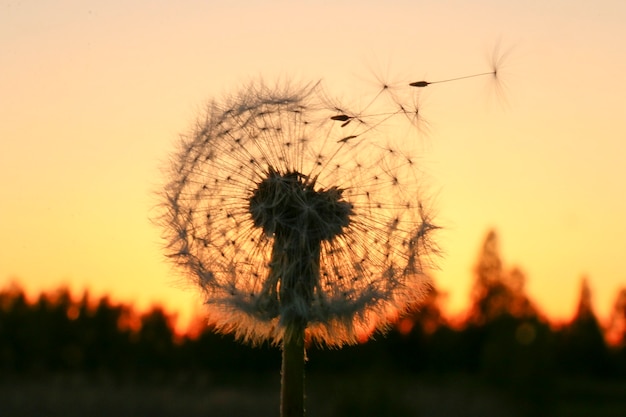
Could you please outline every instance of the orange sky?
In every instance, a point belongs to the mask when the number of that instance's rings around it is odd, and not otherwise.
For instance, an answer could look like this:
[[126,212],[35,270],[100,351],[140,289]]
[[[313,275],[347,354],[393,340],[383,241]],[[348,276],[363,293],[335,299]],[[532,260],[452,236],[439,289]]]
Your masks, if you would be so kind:
[[265,2],[241,1],[41,1],[0,1],[0,287],[17,278],[29,290],[48,290],[66,282],[77,291],[86,287],[143,306],[162,301],[186,318],[201,300],[162,259],[159,231],[149,223],[155,188],[162,180],[159,168],[180,132],[185,131],[205,101],[260,75],[268,79],[284,75],[304,80],[321,78],[334,90],[346,96],[376,91],[373,74],[410,80],[447,78],[490,70],[488,57],[497,41],[513,50],[500,75],[508,88],[507,103],[494,101],[493,85],[485,78],[431,86],[422,97],[429,130],[422,143],[423,160],[441,224],[446,228],[439,241],[446,253],[435,279],[440,288],[449,293],[448,306],[455,313],[465,307],[479,246],[491,226],[499,231],[505,264],[521,266],[528,277],[527,292],[550,316],[567,319],[573,313],[582,274],[589,275],[597,312],[605,318],[620,286],[626,286],[626,186],[626,26],[626,3],[620,0],[591,2],[463,1],[418,2],[410,1]]

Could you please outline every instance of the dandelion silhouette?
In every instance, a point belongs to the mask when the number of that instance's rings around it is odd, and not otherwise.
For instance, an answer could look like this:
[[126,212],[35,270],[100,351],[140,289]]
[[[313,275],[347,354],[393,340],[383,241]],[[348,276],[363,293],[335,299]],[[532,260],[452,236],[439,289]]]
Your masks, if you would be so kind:
[[404,107],[393,98],[380,95],[359,112],[334,104],[319,83],[302,86],[256,82],[227,98],[211,103],[190,133],[182,137],[178,149],[172,156],[168,180],[161,195],[163,212],[160,221],[164,228],[168,255],[203,291],[209,319],[218,331],[234,334],[238,339],[255,344],[268,340],[283,346],[281,416],[303,415],[305,341],[336,347],[361,340],[376,330],[385,329],[397,316],[422,300],[430,285],[425,270],[430,255],[436,251],[430,235],[436,228],[425,207],[420,170],[408,140],[397,144],[391,141],[394,116],[405,114]]
[[[209,318],[218,329],[253,343],[269,340],[280,342],[293,322],[306,326],[306,337],[311,341],[334,346],[355,342],[364,334],[386,326],[401,310],[420,301],[429,285],[421,264],[429,252],[430,232],[435,228],[423,207],[419,167],[408,150],[394,147],[380,130],[379,122],[388,116],[350,116],[325,107],[319,84],[297,88],[292,86],[272,87],[260,83],[249,85],[238,94],[210,105],[205,116],[190,134],[182,138],[179,150],[174,156],[163,196],[166,210],[162,219],[168,244],[168,255],[188,273],[204,292]],[[348,126],[341,124],[349,117],[356,122]]]

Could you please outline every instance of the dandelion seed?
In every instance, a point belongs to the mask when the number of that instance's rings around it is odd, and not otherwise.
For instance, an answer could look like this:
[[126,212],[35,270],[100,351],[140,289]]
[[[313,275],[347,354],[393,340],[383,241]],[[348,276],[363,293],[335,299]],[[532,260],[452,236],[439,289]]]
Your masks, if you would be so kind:
[[505,50],[502,50],[500,40],[496,44],[490,57],[490,62],[491,64],[493,77],[495,81],[495,93],[498,100],[501,104],[507,104],[507,91],[508,89],[506,83],[502,80],[505,78],[501,76],[507,65],[507,60],[509,59],[514,47],[512,46]]
[[512,47],[502,52],[500,47],[500,43],[498,41],[494,49],[490,59],[491,71],[484,72],[441,80],[431,81],[422,80],[408,83],[409,87],[424,88],[433,84],[444,83],[486,76],[493,76],[498,82],[496,85],[496,93],[501,100],[504,101],[504,92],[505,88],[501,83],[499,73],[502,69],[504,67],[505,61],[511,53]]
[[337,121],[342,121],[344,122],[349,120],[353,117],[343,114],[339,115],[333,116],[329,119]]
[[488,75],[496,75],[498,71],[494,70],[495,71],[486,72],[470,75],[464,76],[448,79],[441,80],[428,82],[429,81],[421,81],[411,82],[408,86],[417,87],[426,87],[431,84],[442,83],[460,80],[477,77]]
[[423,81],[416,81],[418,82],[413,82],[409,84],[409,86],[416,87],[425,87],[431,84],[431,82]]
[[348,142],[348,141],[357,137],[356,135],[351,135],[336,141],[339,143],[343,143]]

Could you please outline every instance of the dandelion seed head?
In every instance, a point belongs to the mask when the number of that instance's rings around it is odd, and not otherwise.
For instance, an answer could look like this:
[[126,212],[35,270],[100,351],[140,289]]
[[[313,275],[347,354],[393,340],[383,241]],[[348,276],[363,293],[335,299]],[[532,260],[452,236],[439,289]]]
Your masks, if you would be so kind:
[[209,319],[216,328],[253,343],[282,340],[289,322],[305,325],[307,340],[333,346],[357,342],[376,329],[384,329],[402,312],[421,301],[430,286],[426,271],[429,257],[433,253],[431,235],[436,228],[422,206],[423,192],[417,160],[411,153],[410,142],[392,143],[392,132],[383,128],[391,113],[407,118],[395,110],[372,115],[329,105],[328,94],[317,84],[298,86],[287,84],[270,86],[259,81],[222,100],[211,103],[194,128],[180,139],[178,150],[172,155],[166,183],[161,194],[161,214],[158,222],[163,226],[167,255],[183,273],[203,291]]

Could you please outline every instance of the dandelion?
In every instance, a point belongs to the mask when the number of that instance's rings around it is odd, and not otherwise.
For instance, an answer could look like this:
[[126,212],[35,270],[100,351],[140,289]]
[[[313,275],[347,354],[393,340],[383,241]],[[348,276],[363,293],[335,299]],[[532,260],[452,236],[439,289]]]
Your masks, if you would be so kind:
[[337,116],[335,109],[325,107],[319,84],[301,87],[288,86],[269,86],[257,82],[221,102],[212,103],[194,129],[181,140],[178,151],[173,155],[167,183],[162,194],[164,211],[161,221],[165,227],[168,255],[204,292],[209,318],[218,329],[253,343],[269,340],[280,343],[295,323],[304,328],[307,340],[333,346],[356,342],[365,333],[384,328],[398,312],[420,301],[428,287],[423,263],[430,252],[430,234],[435,228],[422,204],[421,174],[415,157],[408,151],[391,143],[373,117],[360,116],[361,122],[341,127],[347,118]]
[[393,142],[393,119],[407,120],[405,110],[392,97],[389,103],[371,101],[361,111],[350,110],[330,99],[320,83],[301,86],[255,82],[235,94],[211,103],[193,129],[181,138],[177,151],[172,155],[166,183],[161,194],[161,218],[168,256],[203,292],[209,320],[218,331],[232,334],[246,342],[257,344],[267,340],[283,346],[281,416],[303,415],[305,342],[337,347],[363,340],[377,330],[383,330],[404,311],[422,301],[430,286],[426,271],[430,255],[436,252],[431,233],[437,229],[424,203],[422,174],[410,147],[413,141]]

